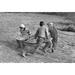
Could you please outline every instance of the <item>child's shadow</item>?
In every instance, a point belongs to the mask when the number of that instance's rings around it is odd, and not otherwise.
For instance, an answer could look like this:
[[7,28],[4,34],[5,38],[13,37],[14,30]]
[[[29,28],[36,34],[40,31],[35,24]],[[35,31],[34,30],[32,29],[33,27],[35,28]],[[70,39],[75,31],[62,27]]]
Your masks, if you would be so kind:
[[[18,52],[22,52],[22,49],[21,48],[17,48],[17,44],[16,40],[7,41],[9,40],[5,41],[1,40],[3,41],[0,41],[1,44],[3,44],[8,47],[12,50],[14,50]],[[30,49],[30,50],[34,48],[35,48],[36,44],[37,43],[32,43],[26,42],[24,43],[25,45],[24,51],[26,49]]]

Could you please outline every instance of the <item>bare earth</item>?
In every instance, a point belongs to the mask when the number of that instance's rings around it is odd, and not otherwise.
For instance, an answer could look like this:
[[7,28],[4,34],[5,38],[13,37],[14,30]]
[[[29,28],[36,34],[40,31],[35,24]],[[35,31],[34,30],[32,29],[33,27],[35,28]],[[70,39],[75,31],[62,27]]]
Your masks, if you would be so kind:
[[[52,15],[37,14],[29,13],[0,13],[0,62],[9,63],[9,62],[12,63],[10,62],[19,63],[27,63],[25,62],[33,63],[31,62],[36,63],[34,62],[39,63],[37,62],[41,63],[45,62],[46,63],[54,63],[52,62],[56,63],[54,62],[61,63],[70,63],[75,62],[75,39],[74,41],[75,37],[75,33],[73,32],[68,32],[60,31],[58,30],[59,37],[58,42],[57,50],[53,53],[49,53],[44,55],[42,55],[35,53],[34,55],[30,56],[26,56],[25,58],[20,56],[18,53],[21,51],[19,50],[17,50],[16,47],[15,37],[16,33],[18,30],[18,26],[22,23],[26,24],[29,29],[30,27],[31,32],[33,32],[33,34],[34,34],[37,28],[39,23],[41,20],[44,21],[46,22],[44,23],[51,22],[68,22],[71,20],[67,20],[63,17]],[[57,26],[58,28],[58,25]]]

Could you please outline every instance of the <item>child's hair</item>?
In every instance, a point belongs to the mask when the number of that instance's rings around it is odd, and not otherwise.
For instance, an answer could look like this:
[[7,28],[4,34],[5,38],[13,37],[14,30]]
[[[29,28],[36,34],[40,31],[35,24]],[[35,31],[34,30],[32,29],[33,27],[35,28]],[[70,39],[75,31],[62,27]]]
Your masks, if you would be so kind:
[[44,24],[44,22],[42,21],[40,21],[40,26],[43,26]]

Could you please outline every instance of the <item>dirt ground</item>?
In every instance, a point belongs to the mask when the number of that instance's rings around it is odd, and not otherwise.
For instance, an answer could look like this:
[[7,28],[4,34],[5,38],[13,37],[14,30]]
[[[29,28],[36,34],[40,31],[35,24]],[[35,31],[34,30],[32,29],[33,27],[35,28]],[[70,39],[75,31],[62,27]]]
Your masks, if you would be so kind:
[[[44,55],[42,55],[35,53],[35,54],[30,56],[26,56],[25,58],[20,56],[19,53],[22,50],[17,50],[16,47],[15,37],[16,33],[18,30],[18,28],[21,23],[26,24],[26,25],[30,30],[33,34],[34,34],[38,26],[40,21],[44,21],[45,23],[50,22],[70,22],[70,20],[65,19],[65,17],[58,16],[54,15],[41,14],[31,13],[0,13],[0,62],[5,63],[13,63],[11,62],[18,63],[28,63],[26,62],[31,63],[71,63],[75,62],[75,39],[74,41],[75,37],[75,33],[74,32],[70,32],[60,31],[58,29],[58,35],[59,35],[57,48],[54,53],[48,53]],[[34,49],[30,47],[28,48],[27,48],[24,50],[29,49]],[[55,26],[58,27],[58,24]]]

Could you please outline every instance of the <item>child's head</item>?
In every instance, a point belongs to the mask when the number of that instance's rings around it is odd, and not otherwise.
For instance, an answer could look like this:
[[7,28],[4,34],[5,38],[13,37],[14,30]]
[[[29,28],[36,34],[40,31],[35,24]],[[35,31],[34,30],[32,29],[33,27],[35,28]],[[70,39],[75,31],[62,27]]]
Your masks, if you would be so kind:
[[54,23],[52,22],[47,23],[48,26],[54,26]]
[[40,26],[42,26],[46,24],[42,21],[40,21]]
[[21,31],[24,31],[26,27],[24,24],[21,24],[19,28],[20,28]]

